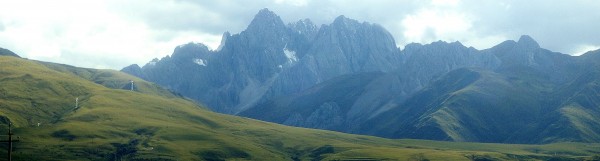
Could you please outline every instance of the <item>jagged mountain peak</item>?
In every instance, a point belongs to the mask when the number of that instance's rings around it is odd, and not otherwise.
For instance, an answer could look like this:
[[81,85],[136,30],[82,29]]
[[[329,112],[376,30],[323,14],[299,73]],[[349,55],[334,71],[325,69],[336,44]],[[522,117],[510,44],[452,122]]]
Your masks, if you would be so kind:
[[214,51],[221,51],[227,42],[227,41],[231,35],[229,32],[224,32],[222,36],[222,38],[220,44],[216,50]]
[[201,43],[199,43],[189,42],[189,43],[177,46],[174,50],[173,54],[172,55],[173,58],[187,58],[196,57],[204,53],[208,53],[209,51],[208,47],[205,45]]
[[[288,36],[289,28],[285,25],[280,17],[271,11],[265,8],[259,11],[254,18],[246,30],[242,31],[239,35],[240,36],[232,35],[233,41],[246,41],[249,48],[250,47],[262,48],[277,47],[275,48],[283,47],[288,40],[289,40]],[[227,41],[226,47],[229,43]]]
[[132,75],[136,76],[143,79],[146,79],[143,72],[141,67],[137,64],[133,64],[131,65],[130,65],[126,67],[121,70],[123,72],[128,73]]
[[528,35],[522,35],[519,39],[517,43],[523,46],[525,46],[535,48],[540,48],[539,44],[531,37]]
[[123,70],[133,68],[134,69],[138,68],[141,69],[141,67],[137,64],[133,64],[128,66],[124,68],[123,69]]
[[308,19],[301,19],[296,22],[288,23],[288,29],[289,27],[292,31],[304,36],[309,40],[313,40],[316,35],[319,29],[319,27],[314,24],[311,20],[307,18]]
[[337,17],[336,18],[334,21],[334,22],[339,21],[341,21],[345,19],[349,19],[346,17],[344,16],[346,15],[341,15]]
[[531,37],[527,35],[522,35],[519,39],[518,41],[511,40],[507,40],[489,49],[496,52],[497,52],[498,55],[503,56],[511,53],[513,53],[509,51],[516,47],[522,49],[527,49],[531,50],[532,49],[534,50],[540,48],[539,44]]
[[301,19],[296,22],[290,23],[288,23],[288,27],[294,30],[300,31],[309,30],[314,30],[314,31],[318,30],[318,26],[315,25],[311,20],[307,18],[308,19]]
[[193,49],[208,50],[208,47],[202,43],[188,42],[188,43],[181,45],[178,46],[174,49],[176,53],[178,50]]
[[280,28],[284,28],[285,26],[283,22],[280,17],[273,12],[266,8],[264,8],[257,13],[247,29],[247,31],[258,30],[268,30]]
[[360,22],[356,20],[349,18],[348,18],[343,15],[341,15],[337,17],[334,21],[332,25],[335,26],[348,26],[360,24]]
[[255,17],[276,17],[274,16],[278,17],[275,13],[271,11],[268,8],[264,8],[260,10],[259,11]]
[[475,48],[469,47],[464,46],[462,43],[458,41],[450,42],[440,40],[428,44],[412,43],[406,44],[403,50],[406,54],[406,52],[410,53],[424,48],[442,50],[442,49],[446,50],[457,49],[463,49],[476,50]]
[[466,48],[466,46],[464,46],[461,42],[457,41],[452,42],[448,42],[440,40],[436,41],[431,43],[432,44],[428,44],[426,45],[437,46],[451,46],[462,47]]
[[299,29],[304,28],[314,28],[318,27],[309,19],[307,18],[305,19],[301,19],[296,22],[290,23],[287,25],[291,28]]
[[310,20],[311,19],[305,18],[305,19],[301,19],[296,22],[296,24],[313,25],[315,24]]

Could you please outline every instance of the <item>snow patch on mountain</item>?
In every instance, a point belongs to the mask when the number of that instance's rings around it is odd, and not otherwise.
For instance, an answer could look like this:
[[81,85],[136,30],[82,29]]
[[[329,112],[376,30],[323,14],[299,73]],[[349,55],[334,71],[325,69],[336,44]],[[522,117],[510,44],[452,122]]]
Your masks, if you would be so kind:
[[207,66],[207,62],[205,60],[201,59],[194,59],[193,62],[201,66]]
[[283,50],[285,55],[288,59],[289,64],[290,63],[297,62],[298,60],[298,58],[296,56],[296,52],[288,49],[287,47],[287,43]]

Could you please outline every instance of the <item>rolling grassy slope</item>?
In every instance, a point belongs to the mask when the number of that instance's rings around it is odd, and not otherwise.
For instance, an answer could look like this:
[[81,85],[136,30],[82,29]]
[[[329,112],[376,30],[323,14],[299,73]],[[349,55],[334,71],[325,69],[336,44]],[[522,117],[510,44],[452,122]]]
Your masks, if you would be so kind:
[[[62,65],[32,61],[13,57],[0,56],[0,120],[2,133],[6,132],[7,118],[15,125],[15,134],[21,138],[15,145],[14,160],[216,160],[426,160],[475,160],[480,159],[503,160],[514,160],[523,159],[542,160],[562,157],[582,160],[600,152],[600,144],[567,143],[542,145],[524,145],[461,143],[415,140],[395,140],[325,131],[290,127],[239,117],[220,114],[209,111],[186,99],[177,96],[152,84],[115,71],[78,68]],[[138,85],[134,91],[124,90],[129,80],[134,80]],[[78,96],[80,108],[75,109],[74,100]]]
[[419,139],[511,143],[526,143],[533,144],[559,142],[597,142],[600,133],[598,115],[599,117],[597,94],[599,89],[596,77],[600,76],[591,72],[583,75],[563,88],[549,81],[545,75],[536,75],[534,69],[526,67],[515,67],[499,72],[477,69],[460,69],[453,71],[436,81],[429,87],[419,92],[406,102],[367,123],[375,126],[364,126],[367,132],[378,136],[391,137],[397,136]]

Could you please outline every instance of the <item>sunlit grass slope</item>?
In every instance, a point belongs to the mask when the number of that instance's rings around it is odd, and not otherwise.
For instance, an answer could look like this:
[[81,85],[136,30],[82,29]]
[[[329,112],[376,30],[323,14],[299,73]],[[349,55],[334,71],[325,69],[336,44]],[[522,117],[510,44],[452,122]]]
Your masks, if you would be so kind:
[[[291,127],[211,112],[184,98],[175,95],[155,85],[116,71],[76,68],[70,66],[32,61],[12,57],[0,56],[0,98],[1,132],[6,133],[6,123],[8,119],[13,122],[16,135],[20,137],[20,142],[16,143],[13,152],[15,160],[220,160],[479,160],[518,160],[526,159],[535,160],[558,159],[590,159],[596,153],[600,153],[600,145],[594,144],[568,143],[543,145],[514,145],[446,142],[417,140],[395,140],[325,131]],[[137,85],[132,92],[127,87],[130,79]],[[75,98],[79,98],[79,106],[75,109]]]

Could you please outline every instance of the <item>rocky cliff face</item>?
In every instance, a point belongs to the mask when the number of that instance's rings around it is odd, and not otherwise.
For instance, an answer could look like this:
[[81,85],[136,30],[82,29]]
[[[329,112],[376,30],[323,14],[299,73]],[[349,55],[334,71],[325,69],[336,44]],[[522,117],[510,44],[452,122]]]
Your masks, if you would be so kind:
[[397,67],[399,52],[391,35],[379,25],[360,22],[340,16],[332,24],[319,27],[307,19],[285,25],[277,15],[267,9],[262,9],[255,17],[247,29],[238,34],[224,33],[222,45],[216,50],[210,51],[202,44],[189,44],[178,47],[171,56],[150,62],[140,69],[134,65],[124,68],[123,71],[157,83],[201,102],[205,103],[216,111],[226,113],[236,113],[277,96],[293,93],[310,87],[316,84],[340,75],[373,71],[391,71]]
[[[492,70],[500,67],[501,61],[491,53],[477,50],[473,48],[467,48],[458,42],[448,43],[439,41],[428,45],[410,44],[401,52],[397,62],[397,69],[390,71],[377,70],[383,73],[370,75],[362,74],[368,71],[356,72],[357,74],[349,74],[331,79],[298,93],[273,98],[273,101],[267,101],[241,113],[241,115],[284,124],[288,125],[315,128],[322,128],[347,132],[360,133],[359,126],[366,121],[378,116],[403,102],[415,93],[427,86],[436,79],[453,70],[468,67],[484,68]],[[316,115],[321,116],[325,115],[319,107],[325,104],[332,104],[336,103],[343,112],[343,116],[332,112],[330,117],[312,117]],[[274,115],[264,114],[265,111],[283,110],[287,112],[278,113]],[[330,118],[338,118],[342,121],[331,124]],[[323,124],[315,125],[308,122],[321,122]],[[313,120],[317,118],[325,118],[322,120]],[[290,103],[284,100],[295,100]]]
[[361,23],[355,20],[340,16],[331,25],[323,25],[315,36],[309,48],[301,53],[297,63],[282,71],[272,86],[266,94],[266,98],[271,98],[296,92],[306,89],[314,85],[338,76],[355,73],[381,71],[391,71],[398,68],[399,50],[395,47],[395,42],[390,33],[377,24]]

